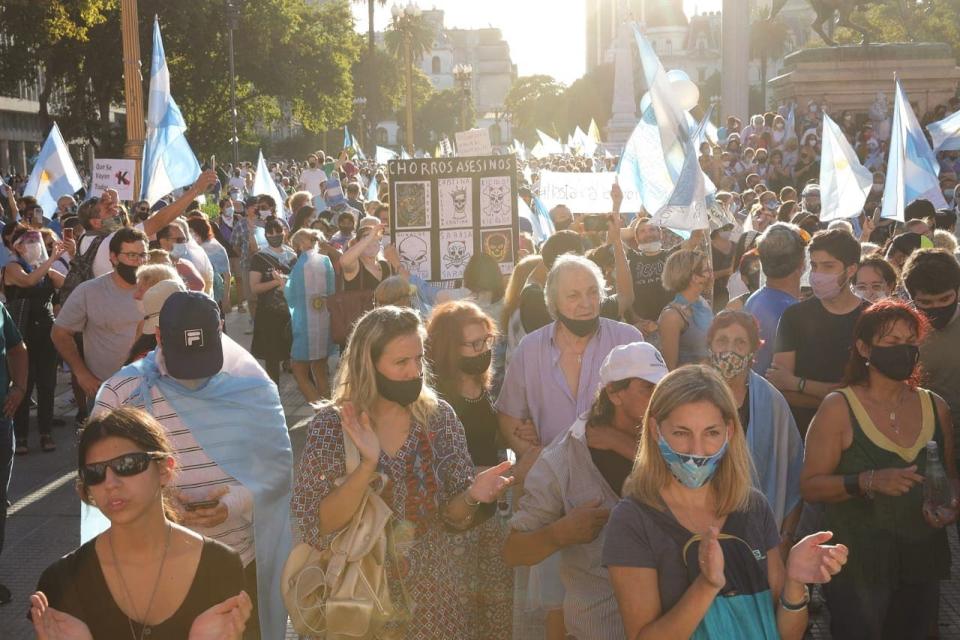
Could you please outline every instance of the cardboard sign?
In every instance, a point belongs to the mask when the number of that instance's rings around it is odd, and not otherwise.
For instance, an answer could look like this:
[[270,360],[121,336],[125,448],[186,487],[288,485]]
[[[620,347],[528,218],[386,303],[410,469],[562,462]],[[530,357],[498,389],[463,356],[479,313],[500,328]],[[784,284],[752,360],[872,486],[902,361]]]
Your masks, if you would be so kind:
[[476,128],[467,131],[457,132],[455,135],[457,157],[474,156],[488,156],[492,154],[492,148],[488,130]]
[[512,273],[519,237],[516,173],[516,157],[511,156],[394,160],[388,163],[391,208],[390,233],[402,261],[409,271],[440,286],[446,286],[462,278],[464,270],[471,257],[479,252],[493,257],[504,274]]
[[[540,174],[540,199],[548,209],[561,204],[565,205],[574,213],[590,214],[595,213],[608,213],[612,212],[611,188],[616,179],[616,172],[580,173],[552,172],[544,170]],[[642,205],[638,191],[624,188],[624,198],[621,208],[621,213],[632,213],[639,212]]]
[[136,197],[134,191],[135,160],[129,159],[95,159],[92,175],[91,188],[91,195],[98,196],[108,189],[113,189],[118,191],[120,201],[134,201]]

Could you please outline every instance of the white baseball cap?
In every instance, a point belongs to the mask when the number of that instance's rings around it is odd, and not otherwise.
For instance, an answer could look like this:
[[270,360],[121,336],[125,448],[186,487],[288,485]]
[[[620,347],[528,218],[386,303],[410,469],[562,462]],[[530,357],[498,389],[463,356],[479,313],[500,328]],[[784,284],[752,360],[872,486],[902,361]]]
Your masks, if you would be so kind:
[[615,347],[607,356],[600,368],[600,380],[603,385],[618,381],[634,378],[638,378],[656,384],[669,373],[662,355],[653,345],[645,342],[636,342]]

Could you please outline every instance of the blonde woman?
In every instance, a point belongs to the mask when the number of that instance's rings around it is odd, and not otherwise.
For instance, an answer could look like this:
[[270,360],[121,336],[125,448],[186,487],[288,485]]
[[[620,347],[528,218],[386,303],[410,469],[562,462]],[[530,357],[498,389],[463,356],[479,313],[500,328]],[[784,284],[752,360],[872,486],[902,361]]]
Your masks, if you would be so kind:
[[663,308],[659,318],[660,349],[670,370],[682,365],[704,362],[708,355],[706,335],[714,316],[709,303],[701,296],[712,286],[713,274],[706,255],[698,251],[682,249],[676,251],[666,260],[661,278],[664,289],[675,294],[673,300]]
[[[331,403],[320,410],[308,429],[308,436],[295,484],[292,505],[300,539],[324,550],[335,535],[351,522],[369,483],[381,473],[387,475],[387,488],[382,495],[393,510],[391,538],[397,542],[386,560],[392,604],[408,612],[386,626],[381,637],[414,639],[467,638],[466,614],[455,596],[461,589],[449,528],[465,530],[475,525],[479,504],[495,502],[513,480],[502,476],[511,466],[507,461],[475,475],[462,425],[450,405],[436,397],[424,359],[425,330],[417,313],[410,309],[388,306],[375,308],[361,318],[350,336],[335,383]],[[360,465],[348,475],[345,468],[344,437],[351,437],[361,455]]]
[[610,515],[602,557],[616,594],[627,637],[631,640],[652,638],[743,639],[802,638],[807,626],[808,583],[826,583],[846,564],[847,547],[822,545],[833,535],[825,531],[804,538],[791,549],[785,568],[777,547],[780,541],[778,524],[764,496],[752,487],[750,457],[732,393],[717,372],[701,364],[678,368],[661,380],[650,399],[635,465],[624,486],[624,496]]

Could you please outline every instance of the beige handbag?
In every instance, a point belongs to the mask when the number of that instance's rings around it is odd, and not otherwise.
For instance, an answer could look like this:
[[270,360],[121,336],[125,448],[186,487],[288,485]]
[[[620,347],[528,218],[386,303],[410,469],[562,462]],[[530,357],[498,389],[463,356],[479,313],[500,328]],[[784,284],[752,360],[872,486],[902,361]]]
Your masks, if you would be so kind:
[[[320,635],[329,640],[373,637],[395,613],[390,596],[385,567],[387,548],[387,534],[385,528],[393,512],[373,488],[368,486],[358,508],[349,524],[335,536],[328,549],[322,551],[306,543],[300,543],[291,552],[285,564],[282,576],[282,595],[294,629],[302,635]],[[347,474],[337,481],[339,485],[360,464],[359,452],[351,438],[343,432]]]

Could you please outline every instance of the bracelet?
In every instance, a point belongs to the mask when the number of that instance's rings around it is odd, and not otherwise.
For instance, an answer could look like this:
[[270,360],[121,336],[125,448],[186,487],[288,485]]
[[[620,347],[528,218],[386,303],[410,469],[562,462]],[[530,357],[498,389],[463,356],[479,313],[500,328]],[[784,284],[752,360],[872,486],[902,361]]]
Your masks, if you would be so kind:
[[803,584],[805,593],[804,599],[799,603],[795,604],[789,603],[785,600],[783,594],[781,594],[780,601],[780,605],[784,610],[792,612],[799,612],[805,610],[809,604],[810,596],[809,587]]
[[864,493],[859,484],[859,474],[848,474],[843,476],[843,484],[845,492],[852,497],[861,497]]
[[868,473],[869,474],[864,492],[864,493],[868,498],[873,499],[874,495],[872,488],[872,484],[874,477],[875,470],[871,469]]
[[805,386],[807,381],[806,378],[801,377],[798,381],[798,385],[797,389],[799,393],[804,393],[805,391]]
[[468,491],[464,491],[464,501],[469,507],[474,508],[478,508],[481,503],[478,501],[471,501],[470,496]]

